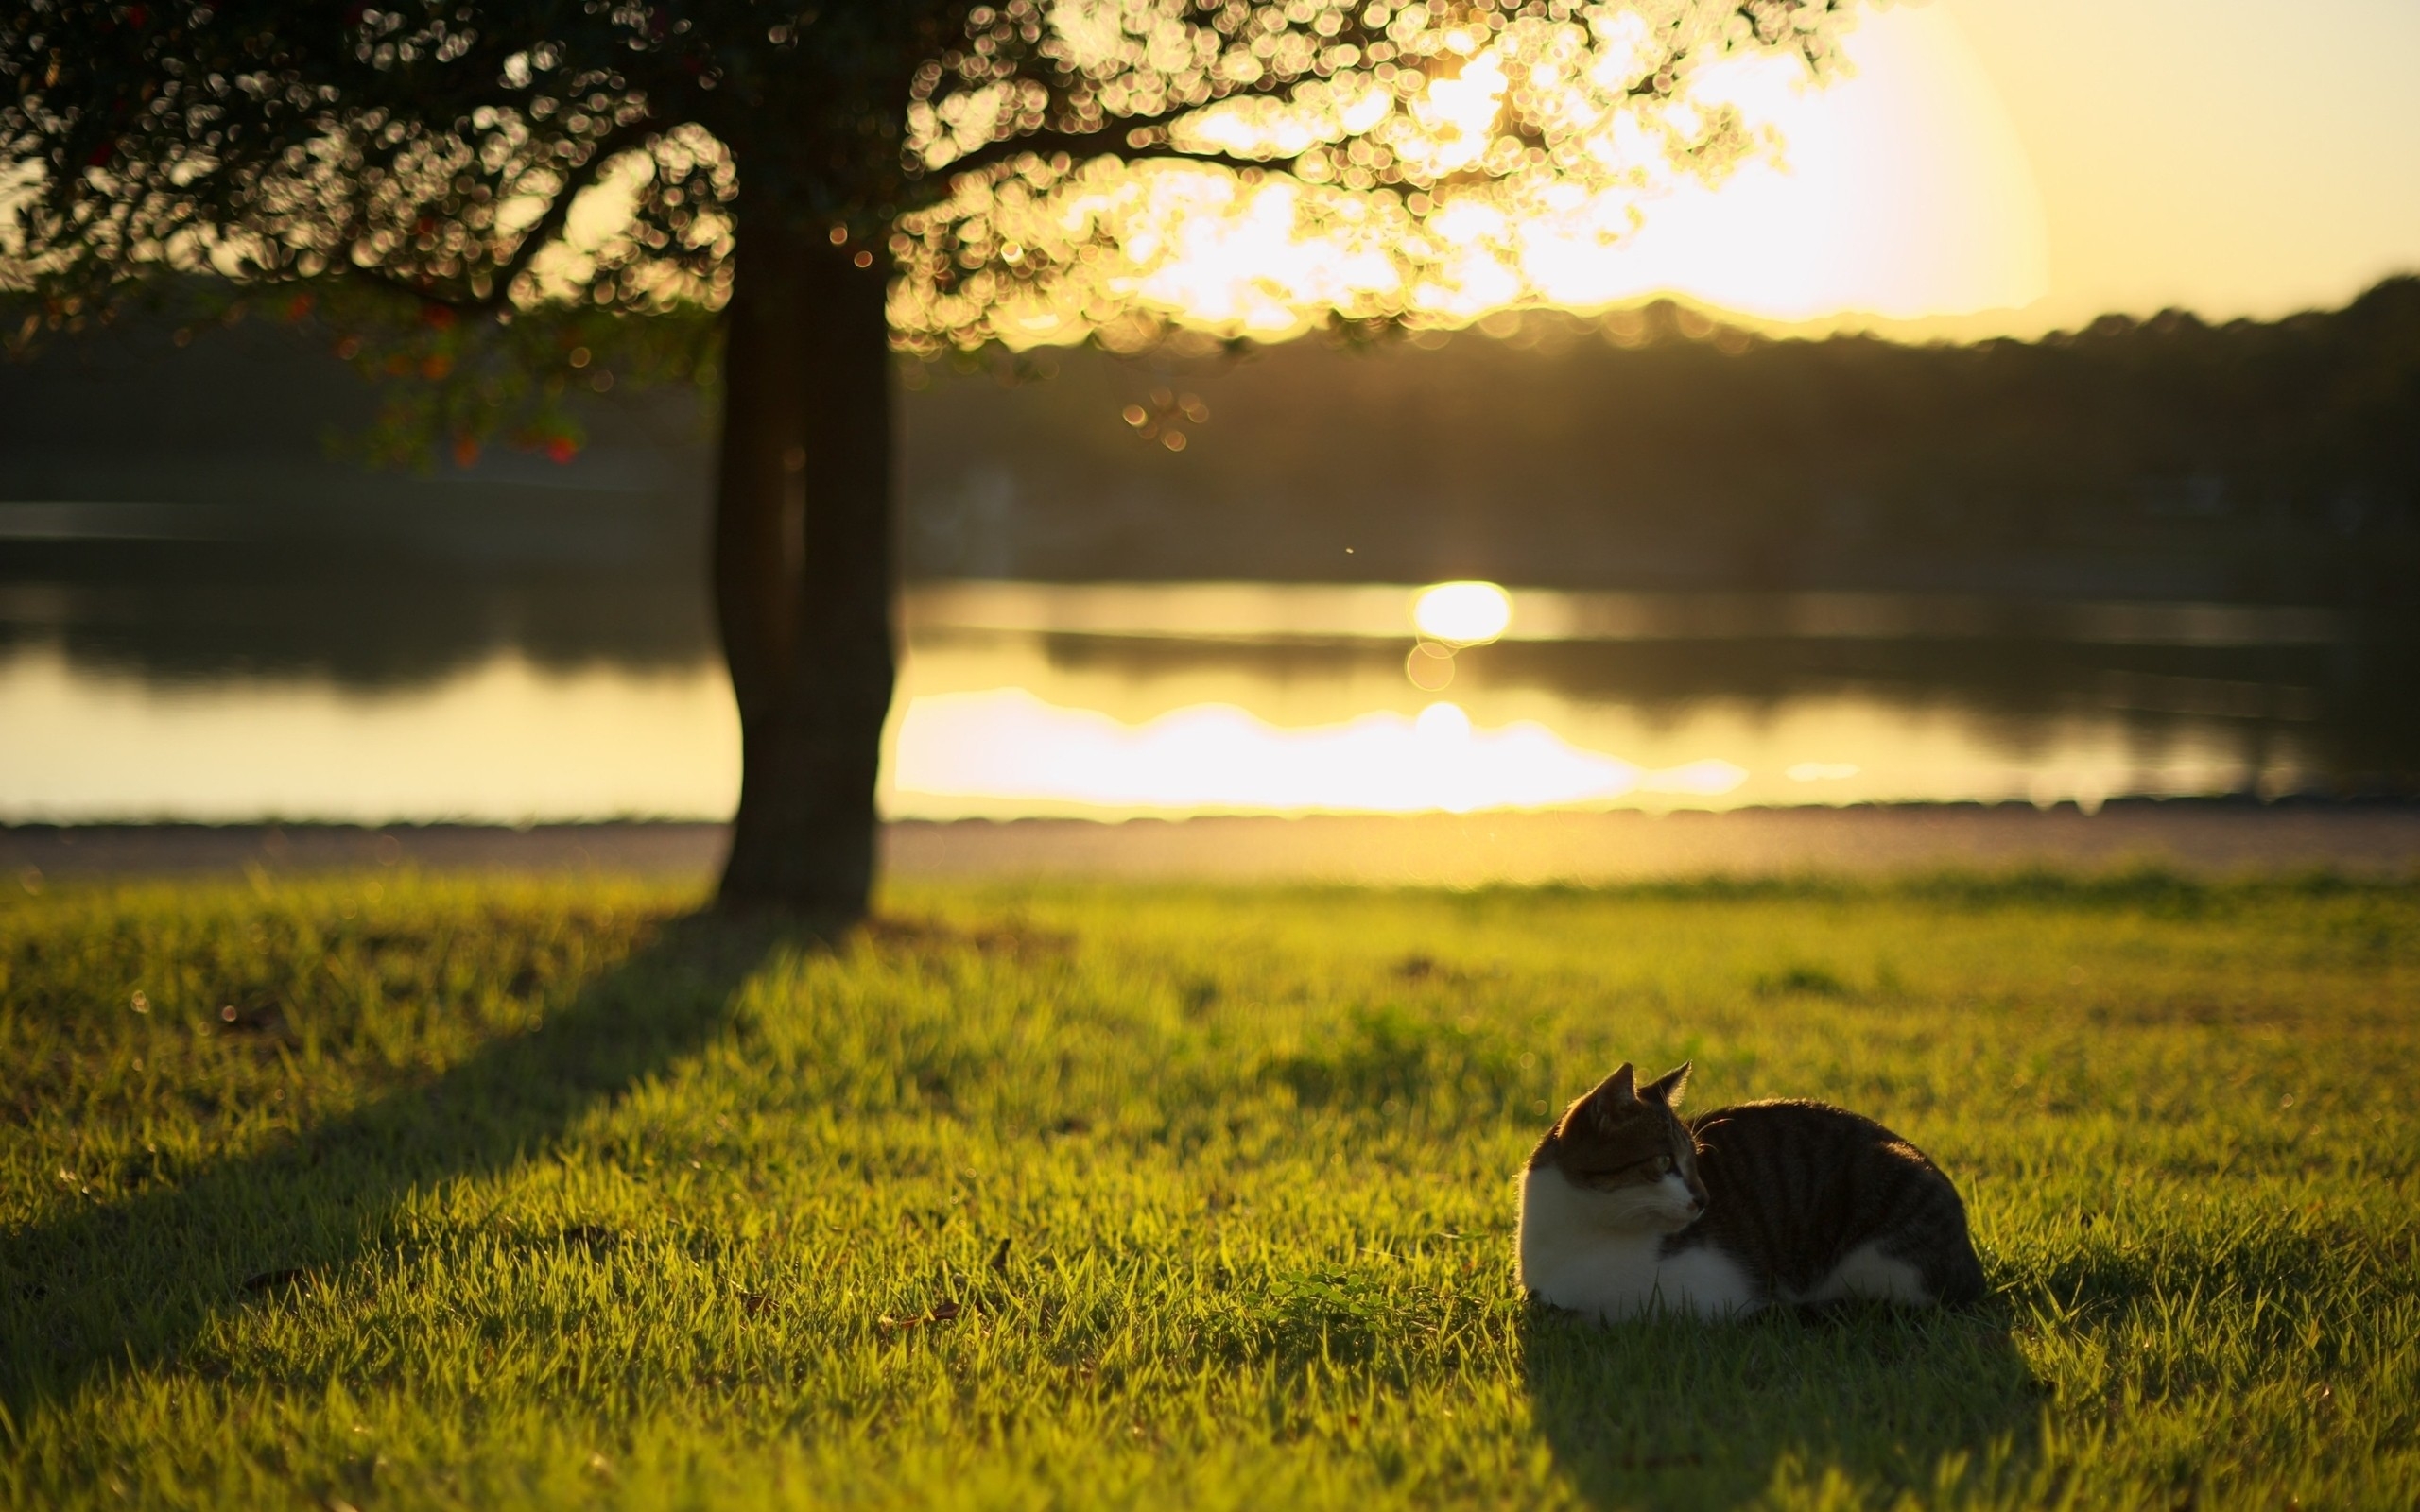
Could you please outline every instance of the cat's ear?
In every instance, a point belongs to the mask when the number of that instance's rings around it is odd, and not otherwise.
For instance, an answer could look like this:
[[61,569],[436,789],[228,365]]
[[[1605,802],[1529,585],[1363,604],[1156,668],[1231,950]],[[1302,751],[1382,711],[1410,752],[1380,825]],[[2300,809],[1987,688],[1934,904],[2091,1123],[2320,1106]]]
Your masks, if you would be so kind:
[[1575,1105],[1575,1112],[1582,1108],[1589,1109],[1601,1121],[1608,1121],[1618,1111],[1634,1105],[1637,1100],[1634,1067],[1626,1061]]
[[1651,1100],[1661,1102],[1668,1108],[1676,1108],[1680,1106],[1692,1070],[1693,1062],[1685,1062],[1644,1089],[1644,1095]]
[[1557,1125],[1556,1133],[1566,1137],[1579,1132],[1583,1119],[1601,1127],[1610,1127],[1618,1112],[1635,1104],[1634,1067],[1625,1062],[1613,1074],[1589,1091],[1574,1101]]

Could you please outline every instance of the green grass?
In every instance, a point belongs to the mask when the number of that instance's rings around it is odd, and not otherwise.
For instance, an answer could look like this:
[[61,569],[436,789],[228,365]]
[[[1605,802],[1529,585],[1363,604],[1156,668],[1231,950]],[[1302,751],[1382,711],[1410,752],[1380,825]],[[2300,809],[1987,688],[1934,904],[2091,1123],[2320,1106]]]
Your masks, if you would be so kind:
[[[0,907],[0,1504],[27,1507],[851,1506],[1782,1506],[2397,1507],[2420,1506],[2420,1120],[2414,1113],[2420,889],[2311,883],[2203,886],[2156,876],[1444,894],[1312,890],[899,890],[885,926],[831,950],[764,928],[680,918],[687,897],[634,885],[460,883],[391,876],[305,885],[59,889]],[[1513,1177],[1547,1113],[1623,1057],[1657,1070],[1692,1056],[1699,1101],[1816,1094],[1879,1116],[1940,1160],[1968,1195],[1995,1300],[1982,1314],[1589,1327],[1526,1306],[1512,1281]]]

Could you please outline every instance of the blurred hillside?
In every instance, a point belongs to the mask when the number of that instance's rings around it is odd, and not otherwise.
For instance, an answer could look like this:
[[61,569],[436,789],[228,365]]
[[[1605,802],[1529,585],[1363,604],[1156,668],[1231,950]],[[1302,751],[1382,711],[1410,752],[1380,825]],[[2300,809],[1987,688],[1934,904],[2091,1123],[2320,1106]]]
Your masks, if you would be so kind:
[[[2384,282],[2343,310],[2215,327],[2180,313],[2024,342],[1909,348],[1869,338],[1766,342],[1667,304],[1590,320],[1536,316],[1487,335],[1355,350],[1310,341],[1233,356],[1041,354],[1020,366],[1041,381],[1003,381],[1004,369],[910,368],[903,399],[904,561],[915,578],[1407,580],[1472,576],[1542,586],[1668,589],[1832,589],[2318,603],[2394,620],[2410,617],[2420,550],[2420,279]],[[253,322],[178,345],[166,328],[135,322],[0,369],[0,579],[153,583],[408,575],[572,594],[562,611],[655,642],[699,617],[711,428],[689,394],[594,399],[588,450],[566,465],[496,448],[472,467],[381,473],[332,457],[327,442],[366,427],[376,395],[325,351],[325,334]]]
[[[1050,577],[1258,577],[1415,581],[1463,576],[1569,587],[1886,590],[2325,602],[2351,608],[2396,602],[2420,547],[2420,280],[2396,279],[2340,311],[2213,327],[2179,312],[2141,323],[2115,318],[2038,342],[1909,348],[1865,337],[1767,343],[1666,304],[1591,322],[1532,317],[1499,341],[1467,334],[1430,351],[1405,344],[1358,352],[1307,342],[1187,369],[1065,355],[1053,381],[1012,387],[951,377],[909,400],[910,558],[925,575]],[[1152,389],[1206,400],[1210,417],[1170,455],[1117,418]]]
[[687,395],[590,406],[596,446],[564,466],[535,454],[494,448],[472,469],[375,470],[343,457],[376,417],[379,394],[330,352],[327,333],[250,320],[182,341],[169,325],[137,320],[45,348],[34,362],[0,362],[0,641],[48,639],[172,678],[187,672],[314,669],[371,684],[424,678],[497,645],[519,645],[542,662],[691,663],[712,648],[702,593],[703,428]]

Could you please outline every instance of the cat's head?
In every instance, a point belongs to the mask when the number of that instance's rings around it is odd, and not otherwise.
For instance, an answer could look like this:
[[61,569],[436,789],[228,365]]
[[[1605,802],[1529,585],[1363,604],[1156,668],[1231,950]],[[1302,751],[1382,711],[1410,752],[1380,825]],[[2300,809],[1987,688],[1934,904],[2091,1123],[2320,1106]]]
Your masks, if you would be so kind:
[[1609,1227],[1671,1232],[1685,1228],[1703,1212],[1707,1194],[1698,1176],[1696,1142],[1676,1112],[1691,1069],[1687,1062],[1643,1087],[1635,1082],[1634,1066],[1626,1062],[1596,1088],[1573,1103],[1544,1139],[1530,1160],[1530,1169],[1553,1168],[1576,1190],[1590,1194]]

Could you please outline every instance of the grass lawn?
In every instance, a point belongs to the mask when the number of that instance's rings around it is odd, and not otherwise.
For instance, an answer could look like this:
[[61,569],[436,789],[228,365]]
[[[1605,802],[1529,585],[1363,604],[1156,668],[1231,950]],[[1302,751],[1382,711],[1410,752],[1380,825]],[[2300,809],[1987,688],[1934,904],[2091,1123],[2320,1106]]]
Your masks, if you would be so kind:
[[[833,950],[754,926],[683,919],[690,897],[634,885],[444,882],[392,875],[309,884],[59,888],[0,906],[0,1504],[26,1507],[922,1506],[2394,1507],[2420,1506],[2419,889],[2311,883],[2201,886],[2155,876],[1462,894],[1107,887],[895,889],[886,924]],[[1656,1070],[1694,1057],[1696,1102],[1818,1095],[1878,1116],[1933,1154],[1967,1194],[1995,1299],[1981,1314],[1585,1326],[1526,1305],[1513,1287],[1513,1177],[1547,1115],[1623,1057]]]

